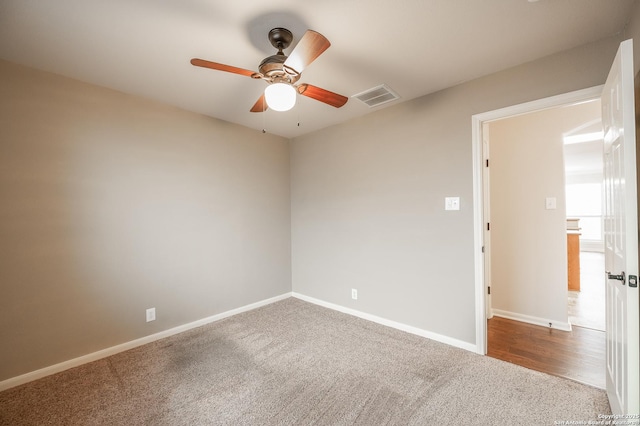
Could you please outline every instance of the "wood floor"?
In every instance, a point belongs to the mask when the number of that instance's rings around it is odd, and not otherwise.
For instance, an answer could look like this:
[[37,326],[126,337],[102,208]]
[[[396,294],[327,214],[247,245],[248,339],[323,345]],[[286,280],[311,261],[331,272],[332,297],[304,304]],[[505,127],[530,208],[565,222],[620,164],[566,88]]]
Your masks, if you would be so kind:
[[539,371],[571,379],[604,389],[606,385],[605,368],[604,298],[604,264],[603,255],[599,253],[581,253],[581,292],[569,292],[569,317],[573,325],[571,333],[497,317],[488,320],[488,356],[496,358]]
[[572,331],[568,332],[530,324],[498,317],[494,317],[488,321],[488,356],[496,358],[549,374],[564,377],[600,388],[605,388],[605,332],[582,327],[574,326]]

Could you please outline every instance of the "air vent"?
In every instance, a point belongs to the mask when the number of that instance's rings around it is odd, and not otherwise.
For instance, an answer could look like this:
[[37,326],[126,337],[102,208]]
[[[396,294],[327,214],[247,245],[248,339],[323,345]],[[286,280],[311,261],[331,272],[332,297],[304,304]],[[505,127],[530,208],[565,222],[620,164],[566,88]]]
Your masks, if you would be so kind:
[[364,103],[370,107],[375,107],[385,103],[393,101],[399,99],[400,97],[388,87],[383,84],[373,88],[352,96],[357,99]]

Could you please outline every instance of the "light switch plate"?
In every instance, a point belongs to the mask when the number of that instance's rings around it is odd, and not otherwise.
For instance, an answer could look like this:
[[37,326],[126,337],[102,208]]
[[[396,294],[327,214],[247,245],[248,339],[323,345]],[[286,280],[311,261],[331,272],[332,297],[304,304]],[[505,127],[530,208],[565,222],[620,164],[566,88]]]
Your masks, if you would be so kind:
[[556,198],[554,197],[547,197],[545,201],[546,203],[546,209],[550,210],[551,209],[555,209],[557,208],[556,203]]
[[156,313],[155,308],[150,308],[146,310],[146,322],[156,321]]
[[460,198],[458,197],[446,197],[445,200],[445,210],[460,210]]

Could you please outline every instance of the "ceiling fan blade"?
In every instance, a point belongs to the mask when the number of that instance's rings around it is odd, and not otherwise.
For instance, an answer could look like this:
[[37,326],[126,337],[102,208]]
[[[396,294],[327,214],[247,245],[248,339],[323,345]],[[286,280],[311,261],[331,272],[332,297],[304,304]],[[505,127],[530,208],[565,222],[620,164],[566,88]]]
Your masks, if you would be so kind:
[[251,77],[256,73],[253,71],[222,64],[205,60],[196,58],[194,58],[190,61],[192,65],[211,69],[223,71],[246,76]]
[[328,39],[327,39],[321,34],[312,30],[307,30],[301,39],[295,47],[284,63],[284,66],[292,69],[299,73],[300,73],[331,45]]
[[268,108],[265,98],[264,93],[256,102],[252,108],[251,108],[250,112],[263,112],[267,110]]
[[348,98],[344,96],[312,85],[306,84],[302,84],[297,87],[298,92],[303,95],[327,104],[332,106],[338,108],[342,107],[348,100]]

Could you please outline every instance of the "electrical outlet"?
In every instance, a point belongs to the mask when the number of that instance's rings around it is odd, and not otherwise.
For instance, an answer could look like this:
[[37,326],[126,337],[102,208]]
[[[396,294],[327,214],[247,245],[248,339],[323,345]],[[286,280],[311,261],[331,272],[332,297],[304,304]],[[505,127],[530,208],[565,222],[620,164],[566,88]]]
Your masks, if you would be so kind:
[[357,300],[358,296],[357,291],[357,289],[352,289],[351,292],[351,296],[353,300]]
[[150,308],[146,310],[146,322],[156,321],[156,313],[155,308]]

